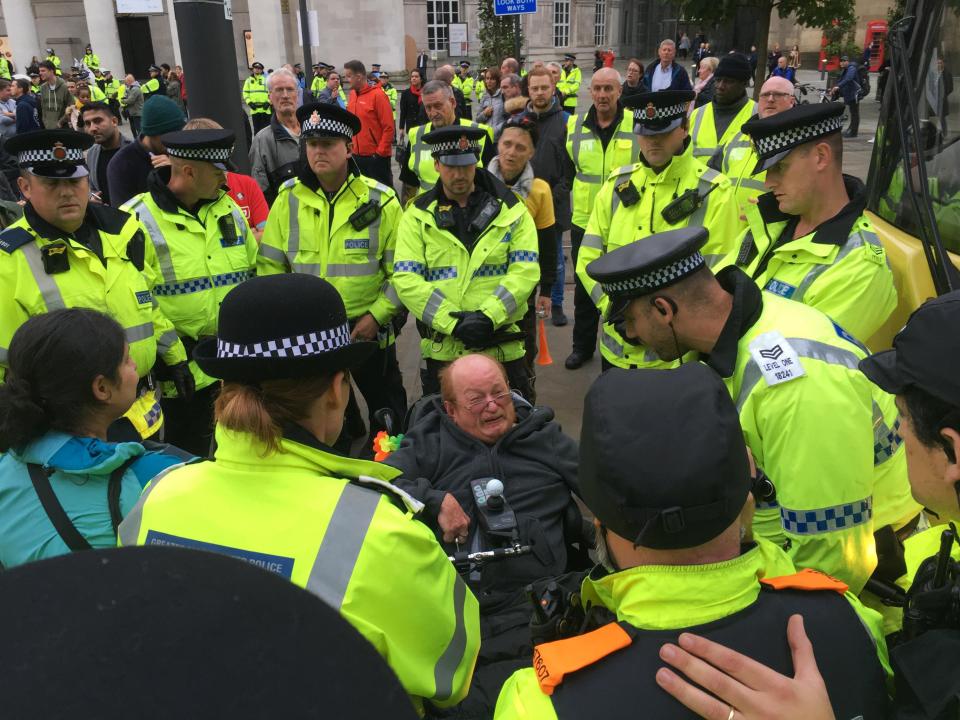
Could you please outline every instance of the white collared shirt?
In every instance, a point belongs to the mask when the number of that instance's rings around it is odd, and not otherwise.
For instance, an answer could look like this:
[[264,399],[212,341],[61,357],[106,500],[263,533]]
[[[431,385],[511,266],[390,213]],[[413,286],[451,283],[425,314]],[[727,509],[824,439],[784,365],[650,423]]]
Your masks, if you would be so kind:
[[658,62],[653,72],[651,91],[668,90],[672,81],[672,72],[673,66],[672,62],[665,70],[660,62]]

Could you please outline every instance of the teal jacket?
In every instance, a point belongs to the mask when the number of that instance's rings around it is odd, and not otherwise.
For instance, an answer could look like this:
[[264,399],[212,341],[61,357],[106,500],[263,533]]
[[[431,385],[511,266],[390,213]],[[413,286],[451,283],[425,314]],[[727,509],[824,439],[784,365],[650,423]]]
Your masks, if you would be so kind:
[[58,432],[50,432],[19,449],[12,449],[0,458],[0,562],[5,569],[28,562],[67,554],[69,549],[57,532],[42,506],[29,476],[27,464],[32,463],[54,470],[49,479],[53,490],[71,521],[93,548],[115,547],[117,543],[112,526],[107,497],[108,482],[112,471],[132,458],[136,458],[123,473],[119,506],[124,516],[133,508],[144,486],[159,473],[172,466],[193,459],[190,455],[170,446],[151,444],[151,450],[136,442],[112,443],[86,437],[77,437]]

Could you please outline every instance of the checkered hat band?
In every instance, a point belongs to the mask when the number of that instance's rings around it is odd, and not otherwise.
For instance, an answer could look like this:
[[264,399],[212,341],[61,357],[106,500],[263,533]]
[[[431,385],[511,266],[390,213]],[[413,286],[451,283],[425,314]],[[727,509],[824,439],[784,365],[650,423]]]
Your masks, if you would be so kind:
[[439,142],[432,145],[431,150],[433,154],[443,154],[471,152],[478,153],[481,151],[481,144],[479,140],[468,140],[469,147],[465,150],[462,149],[459,140]]
[[641,123],[662,121],[675,119],[686,114],[688,103],[683,103],[670,106],[655,108],[655,114],[653,118],[649,118],[646,113],[646,107],[635,108],[634,113],[635,122]]
[[702,253],[698,252],[690,256],[685,257],[671,264],[636,277],[600,284],[607,295],[620,294],[643,289],[653,290],[666,286],[679,279],[684,277],[705,264]]
[[64,158],[55,158],[53,149],[27,150],[18,153],[18,160],[20,165],[25,166],[42,163],[59,163],[61,162],[80,163],[84,161],[84,154],[82,150],[78,148],[63,148],[66,154]]
[[249,344],[241,344],[231,343],[218,339],[217,346],[217,358],[294,358],[316,356],[350,345],[351,341],[349,325],[345,322],[342,326],[318,332]]
[[228,160],[233,152],[233,147],[225,148],[206,148],[202,147],[192,148],[176,148],[167,146],[166,151],[168,155],[182,159],[203,161],[210,162],[224,162]]
[[841,130],[843,123],[843,115],[827,118],[812,124],[798,127],[790,128],[768,136],[754,139],[754,144],[758,156],[767,157],[797,146],[814,139]]
[[352,139],[353,132],[350,126],[337,120],[329,118],[321,118],[315,123],[311,122],[309,117],[303,121],[301,128],[301,135],[318,134],[339,136],[343,136],[348,139]]

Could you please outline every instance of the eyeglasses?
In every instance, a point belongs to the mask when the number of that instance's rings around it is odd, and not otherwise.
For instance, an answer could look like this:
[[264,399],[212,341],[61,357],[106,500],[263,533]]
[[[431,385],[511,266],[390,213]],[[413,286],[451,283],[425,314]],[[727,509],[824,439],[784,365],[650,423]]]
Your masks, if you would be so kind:
[[773,91],[768,91],[760,94],[759,98],[766,100],[777,100],[793,96],[793,93]]
[[491,402],[495,403],[499,407],[504,407],[511,398],[511,393],[509,391],[491,396],[486,396],[469,400],[464,403],[465,407],[471,412],[478,414],[487,408]]

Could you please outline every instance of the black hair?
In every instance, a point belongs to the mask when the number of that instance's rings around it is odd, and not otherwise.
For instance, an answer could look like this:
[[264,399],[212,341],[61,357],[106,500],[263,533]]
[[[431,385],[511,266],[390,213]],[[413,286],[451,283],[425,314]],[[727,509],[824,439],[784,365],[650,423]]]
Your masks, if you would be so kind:
[[29,80],[25,78],[15,78],[13,81],[20,89],[22,93],[27,93],[32,91],[32,86]]
[[98,403],[92,393],[92,383],[99,374],[117,381],[124,355],[125,339],[123,329],[115,320],[99,312],[82,307],[58,310],[28,319],[14,334],[9,346],[9,367],[5,383],[0,386],[0,451],[21,447],[51,430],[75,432]]
[[86,104],[80,108],[79,114],[80,122],[83,123],[83,115],[88,112],[101,112],[110,116],[115,116],[112,108],[106,103],[102,101],[94,101]]
[[960,432],[960,409],[914,386],[910,386],[901,393],[907,414],[913,431],[920,443],[929,448],[942,448],[952,464],[957,462],[951,443],[940,435],[942,428],[949,428]]
[[40,62],[38,66],[40,68],[45,68],[51,71],[56,71],[56,67],[52,61],[45,60]]
[[353,73],[355,73],[366,76],[367,74],[366,69],[364,65],[361,61],[357,60],[351,60],[345,63],[344,63],[343,67],[345,70],[349,70]]
[[525,131],[530,137],[534,148],[536,148],[539,137],[537,122],[526,111],[508,119],[504,125],[503,130],[510,128],[516,128]]

